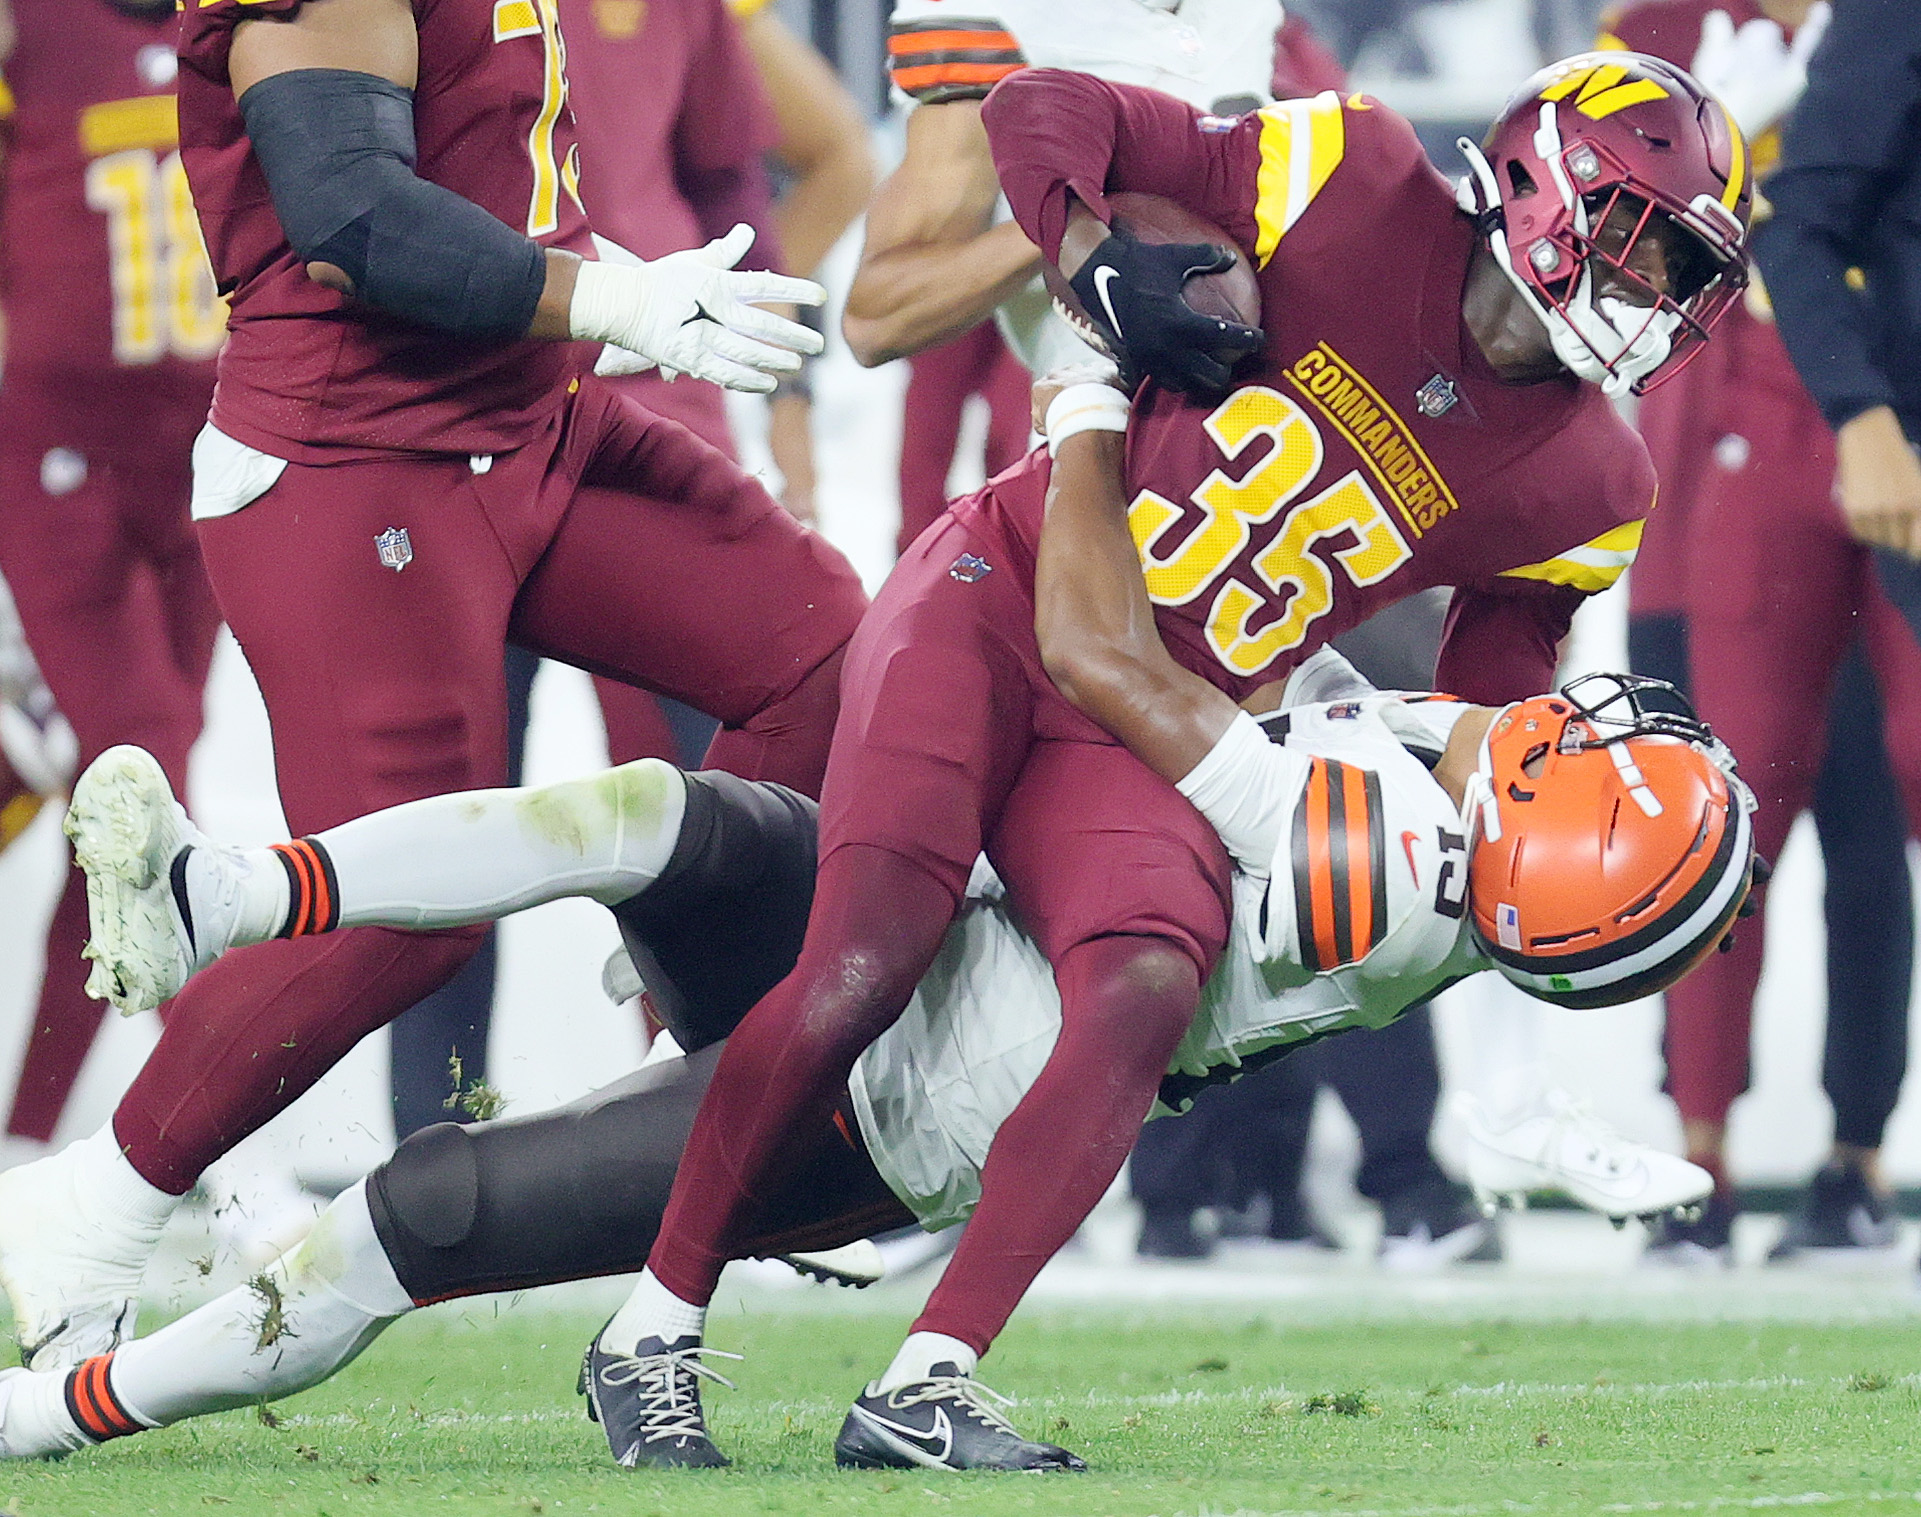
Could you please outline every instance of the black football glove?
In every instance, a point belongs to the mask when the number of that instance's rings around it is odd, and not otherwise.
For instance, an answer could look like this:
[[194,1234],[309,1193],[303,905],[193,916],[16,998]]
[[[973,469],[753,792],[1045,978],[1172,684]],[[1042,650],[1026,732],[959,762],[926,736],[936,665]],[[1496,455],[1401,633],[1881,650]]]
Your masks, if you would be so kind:
[[1188,277],[1223,272],[1234,264],[1232,252],[1206,244],[1146,244],[1117,226],[1093,251],[1069,283],[1117,363],[1130,390],[1144,375],[1200,401],[1215,401],[1229,388],[1233,365],[1264,345],[1262,331],[1199,313],[1184,303],[1182,289]]

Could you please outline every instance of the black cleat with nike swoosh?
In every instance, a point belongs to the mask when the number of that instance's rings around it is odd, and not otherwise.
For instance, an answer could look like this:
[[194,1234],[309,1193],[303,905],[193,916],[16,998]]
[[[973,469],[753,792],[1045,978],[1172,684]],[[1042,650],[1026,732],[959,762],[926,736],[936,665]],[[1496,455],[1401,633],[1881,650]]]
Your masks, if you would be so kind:
[[853,1404],[835,1444],[836,1464],[848,1468],[1046,1471],[1085,1471],[1085,1461],[1060,1447],[1024,1440],[992,1403],[1012,1404],[947,1363],[937,1363],[930,1377],[883,1393],[870,1389]]
[[668,1343],[655,1336],[641,1340],[633,1354],[614,1354],[602,1349],[598,1335],[585,1351],[577,1389],[588,1398],[588,1418],[601,1424],[617,1463],[626,1468],[719,1468],[731,1463],[712,1442],[705,1426],[698,1383],[702,1378],[732,1388],[733,1382],[701,1362],[703,1356],[738,1359],[742,1356],[706,1348],[692,1335]]

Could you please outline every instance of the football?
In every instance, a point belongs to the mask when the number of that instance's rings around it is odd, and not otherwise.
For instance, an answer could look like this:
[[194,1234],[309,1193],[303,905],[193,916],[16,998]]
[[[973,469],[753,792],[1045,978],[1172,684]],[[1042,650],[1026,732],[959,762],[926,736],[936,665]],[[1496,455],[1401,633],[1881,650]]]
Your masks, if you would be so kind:
[[[1229,234],[1168,197],[1142,192],[1118,192],[1107,197],[1114,214],[1114,223],[1142,242],[1154,244],[1208,244],[1226,248],[1235,256],[1232,266],[1219,273],[1189,277],[1182,290],[1184,302],[1196,312],[1258,328],[1261,324],[1261,298],[1255,272],[1247,254]],[[1045,263],[1042,272],[1056,310],[1092,347],[1114,358],[1067,279],[1053,264]]]

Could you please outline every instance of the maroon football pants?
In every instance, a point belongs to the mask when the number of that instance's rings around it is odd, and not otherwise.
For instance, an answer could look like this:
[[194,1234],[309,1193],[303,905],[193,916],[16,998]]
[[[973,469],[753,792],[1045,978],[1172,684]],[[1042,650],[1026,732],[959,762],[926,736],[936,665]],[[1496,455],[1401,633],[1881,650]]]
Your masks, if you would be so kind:
[[[76,735],[82,767],[115,743],[135,743],[155,754],[178,792],[185,793],[188,755],[203,725],[203,693],[220,620],[187,516],[190,442],[204,412],[204,389],[171,407],[130,405],[122,439],[111,449],[74,436],[70,398],[42,390],[24,375],[11,376],[0,412],[0,562],[42,674]],[[88,925],[84,875],[71,863],[48,931],[42,984],[7,1120],[8,1134],[51,1139],[106,1009],[84,994]]]
[[1063,1003],[1063,1032],[1043,1073],[995,1138],[983,1174],[983,1195],[962,1243],[917,1325],[987,1349],[1040,1267],[1068,1239],[1120,1169],[1227,935],[1229,869],[1219,838],[1186,800],[1061,699],[1041,669],[1033,637],[1032,567],[977,522],[951,517],[924,534],[901,560],[849,649],[839,727],[822,799],[820,876],[796,969],[751,1011],[729,1040],[697,1119],[649,1265],[671,1291],[696,1303],[709,1300],[725,1259],[739,1255],[754,1211],[778,1190],[791,1162],[791,1136],[824,1123],[859,1053],[899,1015],[937,952],[980,850],[987,849],[1021,919],[1053,964]]
[[[1694,698],[1699,713],[1731,747],[1757,799],[1756,851],[1776,861],[1795,817],[1809,807],[1829,730],[1828,705],[1836,668],[1859,637],[1881,688],[1886,750],[1911,823],[1921,817],[1921,646],[1878,582],[1869,550],[1850,537],[1831,495],[1834,465],[1833,439],[1803,392],[1750,384],[1723,398],[1728,440],[1706,475],[1690,529],[1686,607]],[[1670,1091],[1683,1120],[1720,1124],[1748,1081],[1753,1001],[1762,969],[1764,920],[1760,915],[1737,925],[1732,950],[1712,956],[1667,993],[1666,1051]]]
[[[544,439],[486,463],[451,457],[397,458],[289,468],[265,495],[236,514],[201,523],[200,540],[221,605],[253,668],[270,714],[282,807],[295,833],[318,831],[369,811],[449,790],[498,785],[505,775],[504,641],[682,700],[721,721],[708,763],[817,794],[833,722],[840,655],[865,603],[853,570],[718,451],[586,379]],[[239,950],[195,978],[172,1004],[164,1035],[117,1109],[113,1126],[131,1161],[153,1184],[182,1193],[208,1163],[289,1104],[358,1041],[443,982],[472,952],[483,929],[423,935],[366,929]],[[387,564],[375,540],[405,531],[404,566]]]

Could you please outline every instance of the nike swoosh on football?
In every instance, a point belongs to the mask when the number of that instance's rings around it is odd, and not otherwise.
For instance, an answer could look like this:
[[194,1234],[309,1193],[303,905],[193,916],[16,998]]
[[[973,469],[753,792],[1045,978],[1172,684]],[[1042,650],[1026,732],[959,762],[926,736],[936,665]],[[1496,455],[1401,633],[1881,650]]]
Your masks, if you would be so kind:
[[1118,277],[1118,270],[1111,266],[1101,266],[1095,271],[1094,280],[1097,293],[1117,339],[1124,339],[1121,322],[1112,305],[1107,286]]
[[862,1415],[881,1429],[901,1437],[926,1451],[941,1462],[945,1462],[951,1453],[953,1444],[952,1424],[943,1408],[935,1408],[936,1424],[933,1430],[925,1432],[883,1417],[863,1407]]

